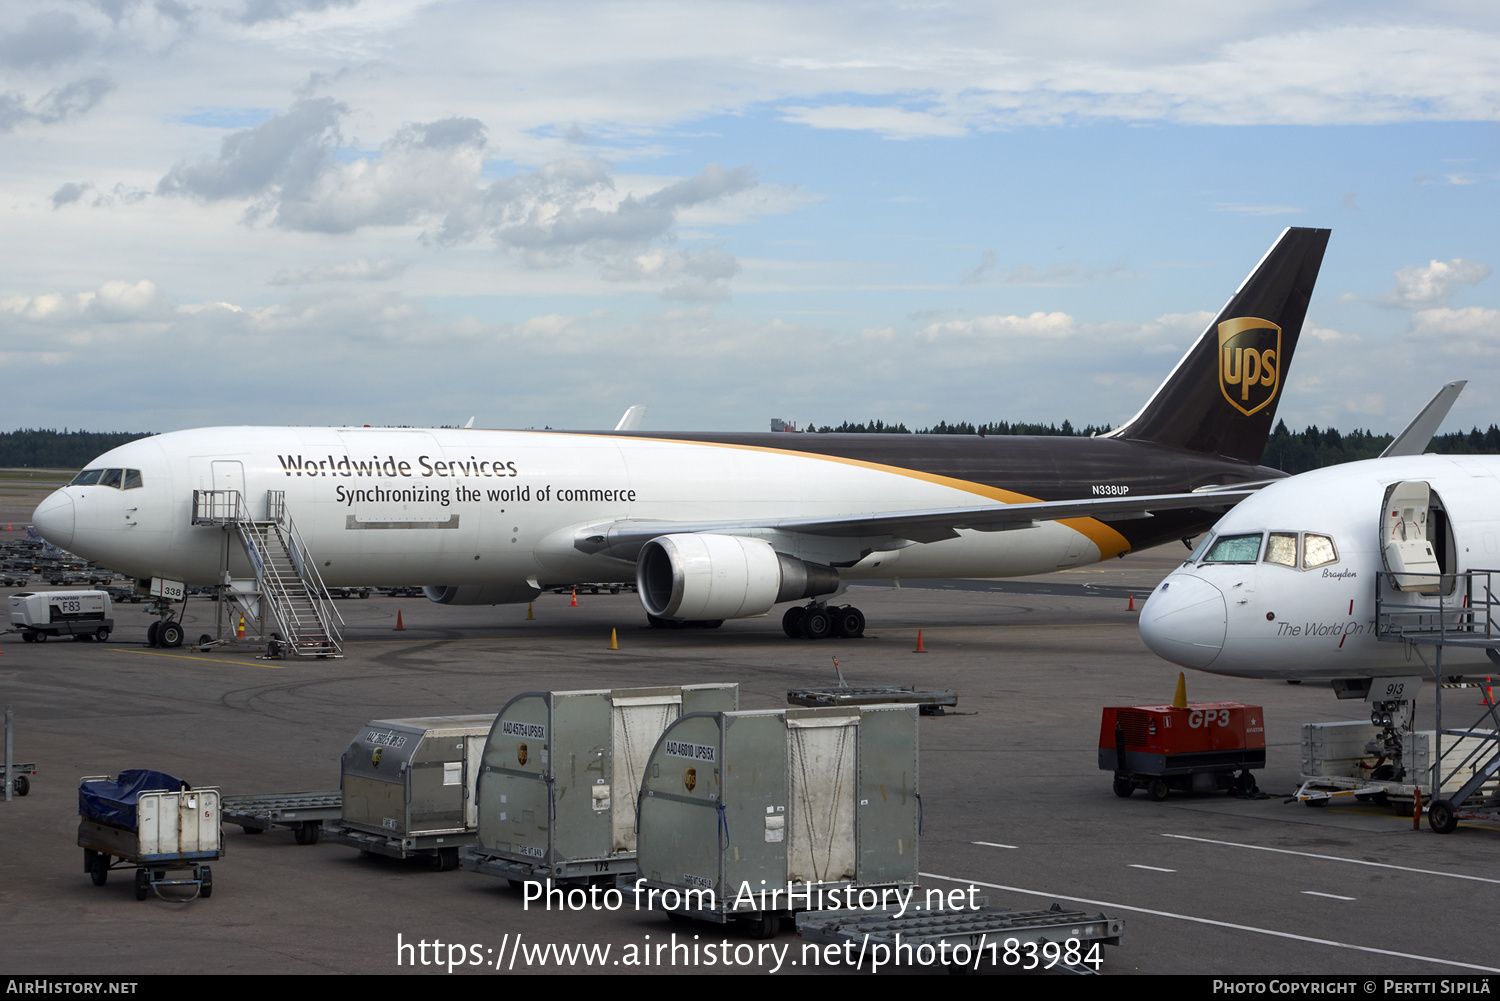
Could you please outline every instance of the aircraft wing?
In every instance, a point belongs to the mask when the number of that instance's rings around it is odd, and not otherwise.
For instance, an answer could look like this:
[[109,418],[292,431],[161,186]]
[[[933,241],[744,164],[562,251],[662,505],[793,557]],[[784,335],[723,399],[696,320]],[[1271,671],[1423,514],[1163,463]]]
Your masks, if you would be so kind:
[[770,531],[838,538],[888,538],[894,543],[929,543],[957,537],[959,529],[989,532],[1029,529],[1042,522],[1088,517],[1107,522],[1150,518],[1154,512],[1180,509],[1227,508],[1253,494],[1263,483],[1229,487],[1213,487],[1190,493],[1035,502],[850,515],[833,518],[792,518],[699,522],[621,521],[584,530],[574,544],[581,550],[592,553],[606,551],[617,558],[634,559],[645,542],[663,535],[685,533],[749,534]]

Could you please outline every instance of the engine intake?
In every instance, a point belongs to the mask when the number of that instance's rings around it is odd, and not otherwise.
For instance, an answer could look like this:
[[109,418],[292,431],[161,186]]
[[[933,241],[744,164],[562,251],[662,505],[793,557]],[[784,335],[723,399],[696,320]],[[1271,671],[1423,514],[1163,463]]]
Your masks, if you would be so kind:
[[830,567],[813,564],[776,552],[768,542],[754,538],[708,534],[680,534],[657,537],[644,545],[637,560],[638,595],[648,615],[675,620],[710,620],[764,615],[776,603],[832,593],[840,586],[837,571]]

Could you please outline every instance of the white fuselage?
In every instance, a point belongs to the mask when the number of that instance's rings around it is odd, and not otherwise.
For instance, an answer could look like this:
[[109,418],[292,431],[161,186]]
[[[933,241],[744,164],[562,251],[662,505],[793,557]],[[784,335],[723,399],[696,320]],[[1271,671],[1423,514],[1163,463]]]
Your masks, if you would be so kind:
[[[1500,568],[1500,456],[1421,456],[1369,460],[1326,468],[1274,482],[1224,515],[1192,558],[1167,577],[1148,600],[1140,619],[1141,635],[1150,649],[1171,662],[1213,673],[1255,678],[1320,679],[1429,674],[1434,648],[1376,640],[1378,577],[1382,611],[1409,609],[1408,619],[1433,621],[1440,608],[1462,615],[1467,582],[1461,578],[1441,584],[1450,592],[1428,594],[1398,591],[1386,557],[1393,534],[1405,533],[1401,513],[1384,510],[1390,486],[1404,481],[1425,483],[1440,506],[1445,526],[1432,529],[1443,575]],[[1493,671],[1482,650],[1446,646],[1443,673],[1460,673],[1481,665]],[[1297,566],[1284,562],[1293,537],[1299,540]],[[1435,573],[1431,590],[1440,590]]]
[[[327,585],[556,585],[634,580],[634,562],[581,551],[575,544],[584,529],[625,521],[675,524],[734,519],[841,517],[887,511],[988,505],[1025,498],[976,483],[871,463],[769,448],[602,435],[433,429],[225,427],[174,432],[132,442],[95,459],[93,466],[139,470],[139,488],[76,484],[56,491],[36,510],[36,526],[47,540],[124,574],[202,584],[218,583],[227,551],[233,576],[247,573],[246,559],[221,528],[191,524],[194,490],[237,490],[254,518],[264,517],[268,491],[283,491],[286,507]],[[754,530],[779,550],[815,563],[857,563],[841,571],[844,577],[1008,576],[1040,573],[1097,561],[1130,548],[1123,538],[1100,522],[1076,518],[1019,531],[959,533],[961,537],[918,546],[888,538],[823,538]]]

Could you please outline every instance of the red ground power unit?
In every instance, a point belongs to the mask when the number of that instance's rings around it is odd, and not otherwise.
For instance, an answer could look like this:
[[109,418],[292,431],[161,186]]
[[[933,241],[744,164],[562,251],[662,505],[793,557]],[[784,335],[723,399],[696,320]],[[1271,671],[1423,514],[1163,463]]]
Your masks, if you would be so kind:
[[1199,703],[1180,708],[1167,705],[1104,708],[1098,746],[1099,768],[1114,772],[1114,792],[1128,798],[1137,788],[1146,790],[1155,800],[1165,799],[1170,792],[1209,792],[1222,789],[1238,795],[1255,795],[1258,791],[1250,769],[1265,767],[1264,721],[1261,707],[1237,703]]

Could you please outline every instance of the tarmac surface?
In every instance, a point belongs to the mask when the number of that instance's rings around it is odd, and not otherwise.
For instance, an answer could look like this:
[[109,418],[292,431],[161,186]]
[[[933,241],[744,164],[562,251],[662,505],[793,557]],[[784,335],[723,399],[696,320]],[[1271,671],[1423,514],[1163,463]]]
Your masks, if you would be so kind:
[[[448,607],[416,599],[342,599],[349,655],[342,660],[266,661],[244,652],[147,649],[145,605],[118,605],[111,641],[23,644],[17,634],[0,635],[0,700],[14,708],[16,758],[39,766],[29,796],[0,804],[0,968],[20,974],[448,972],[421,959],[491,958],[519,935],[527,946],[610,945],[606,960],[518,962],[513,972],[768,972],[784,947],[779,973],[811,972],[792,929],[761,944],[734,927],[670,923],[660,913],[524,910],[521,893],[497,878],[368,856],[331,843],[300,847],[286,829],[255,836],[227,827],[212,900],[136,902],[128,869],[93,887],[76,844],[78,777],[149,766],[234,795],[336,788],[339,756],[364,722],[379,718],[496,711],[521,691],[738,681],[742,709],[784,707],[788,688],[834,682],[835,658],[850,684],[914,684],[958,691],[957,714],[920,720],[923,887],[977,887],[993,904],[1027,910],[1061,905],[1124,918],[1123,944],[1103,949],[1103,973],[1450,975],[1494,970],[1500,828],[1469,822],[1445,838],[1375,805],[1313,809],[1281,799],[1297,787],[1301,723],[1365,717],[1364,703],[1336,701],[1328,689],[1189,674],[1190,701],[1242,701],[1265,706],[1269,766],[1257,776],[1269,799],[1241,800],[1222,795],[1116,798],[1096,756],[1101,706],[1168,702],[1179,672],[1143,647],[1126,595],[1146,595],[1185,551],[1167,548],[1026,582],[955,581],[852,587],[842,600],[862,607],[870,623],[864,640],[792,641],[782,635],[778,615],[727,623],[719,630],[649,630],[634,595],[542,595],[529,622],[524,606]],[[673,942],[755,947],[749,965],[631,965],[627,950]],[[195,597],[185,609],[188,637],[212,631],[216,604]],[[442,949],[397,949],[438,941]],[[854,972],[840,963],[816,972]],[[1467,692],[1444,704],[1476,702]],[[913,653],[920,629],[927,653]],[[1431,697],[1420,704],[1430,727]]]

